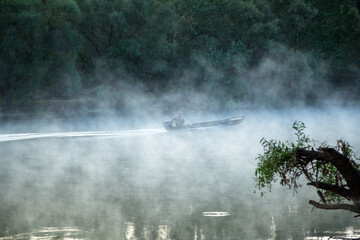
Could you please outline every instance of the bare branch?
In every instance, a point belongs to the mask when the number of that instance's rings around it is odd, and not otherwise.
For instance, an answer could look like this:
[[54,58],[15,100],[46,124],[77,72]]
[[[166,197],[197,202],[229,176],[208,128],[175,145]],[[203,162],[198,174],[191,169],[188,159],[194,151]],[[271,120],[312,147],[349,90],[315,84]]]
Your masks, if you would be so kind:
[[320,190],[318,190],[317,193],[321,200],[324,204],[327,204],[327,202],[325,198]]

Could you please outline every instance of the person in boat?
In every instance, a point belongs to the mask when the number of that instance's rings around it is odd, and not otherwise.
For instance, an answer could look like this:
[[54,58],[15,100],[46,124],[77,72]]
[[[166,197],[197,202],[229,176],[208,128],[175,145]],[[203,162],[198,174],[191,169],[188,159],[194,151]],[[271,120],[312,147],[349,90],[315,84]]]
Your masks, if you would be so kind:
[[171,120],[171,123],[173,127],[180,128],[184,126],[185,121],[181,114],[180,110]]

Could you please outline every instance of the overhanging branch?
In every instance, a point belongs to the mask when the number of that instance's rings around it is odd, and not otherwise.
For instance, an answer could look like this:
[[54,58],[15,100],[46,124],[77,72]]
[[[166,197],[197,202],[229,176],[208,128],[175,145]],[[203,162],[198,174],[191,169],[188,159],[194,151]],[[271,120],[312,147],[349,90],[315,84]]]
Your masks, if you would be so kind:
[[305,165],[309,163],[314,160],[327,162],[331,164],[336,167],[336,168],[346,181],[349,188],[353,191],[355,195],[360,195],[360,186],[359,188],[360,178],[359,171],[354,167],[349,158],[332,148],[320,148],[319,151],[311,150],[307,150],[299,147],[296,151],[296,159],[300,164]]
[[[354,167],[349,158],[335,150],[334,148],[321,148],[321,150],[326,158],[326,160],[335,166],[340,173],[345,179],[349,187],[349,188],[354,190],[359,187],[360,179],[359,171]],[[357,194],[359,193],[357,190]]]
[[320,189],[329,191],[339,195],[348,199],[351,198],[351,191],[348,189],[347,189],[344,187],[339,186],[327,183],[319,182],[313,182],[306,184],[312,186],[313,186]]
[[297,148],[296,151],[296,157],[297,161],[305,165],[314,160],[323,160],[325,161],[326,159],[323,153],[319,151],[311,150],[306,150],[302,148]]
[[353,206],[354,205],[346,204],[323,204],[316,202],[310,199],[309,204],[314,206],[315,207],[320,209],[331,210],[347,210],[356,213],[360,213],[360,209]]

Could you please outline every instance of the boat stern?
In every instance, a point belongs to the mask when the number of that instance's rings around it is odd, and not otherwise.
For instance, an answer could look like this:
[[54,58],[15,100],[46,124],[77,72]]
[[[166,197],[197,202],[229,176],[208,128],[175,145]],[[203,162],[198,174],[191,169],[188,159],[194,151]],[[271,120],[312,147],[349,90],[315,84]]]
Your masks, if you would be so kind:
[[164,120],[163,125],[166,130],[173,130],[172,122],[169,120],[165,121]]

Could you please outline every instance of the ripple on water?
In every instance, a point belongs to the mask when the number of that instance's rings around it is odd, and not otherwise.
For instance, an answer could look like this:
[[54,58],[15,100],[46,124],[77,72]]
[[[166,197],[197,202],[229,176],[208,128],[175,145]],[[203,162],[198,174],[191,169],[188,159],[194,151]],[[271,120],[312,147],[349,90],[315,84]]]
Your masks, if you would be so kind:
[[228,216],[231,214],[227,212],[203,212],[202,215],[208,217],[223,217]]

